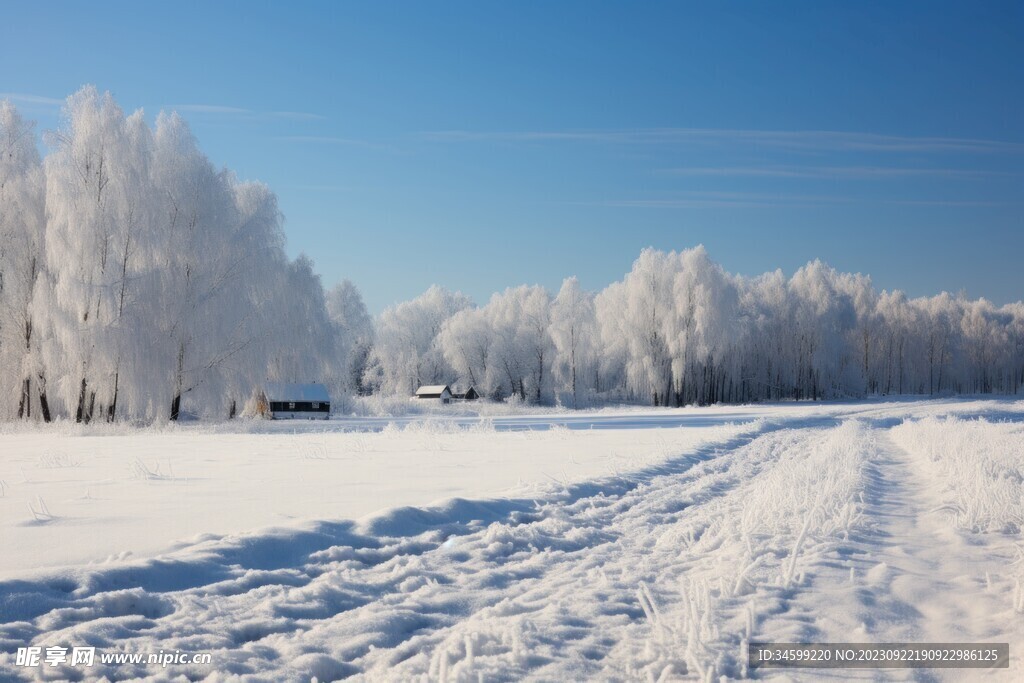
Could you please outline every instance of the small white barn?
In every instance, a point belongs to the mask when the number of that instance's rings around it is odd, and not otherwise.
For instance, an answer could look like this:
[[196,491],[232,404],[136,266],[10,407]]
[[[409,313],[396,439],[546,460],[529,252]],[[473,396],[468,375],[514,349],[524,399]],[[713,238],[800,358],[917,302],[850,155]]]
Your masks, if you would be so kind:
[[325,386],[318,383],[301,384],[297,383],[267,382],[263,386],[258,397],[259,412],[273,419],[329,419],[331,406],[330,397]]
[[452,400],[453,395],[448,385],[423,385],[416,391],[415,398],[420,399],[429,399],[436,400],[446,404]]

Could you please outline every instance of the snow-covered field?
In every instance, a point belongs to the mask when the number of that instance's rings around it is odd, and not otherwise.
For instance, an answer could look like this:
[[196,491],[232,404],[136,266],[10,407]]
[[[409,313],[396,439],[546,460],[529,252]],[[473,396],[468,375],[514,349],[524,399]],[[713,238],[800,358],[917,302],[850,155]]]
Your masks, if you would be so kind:
[[[325,423],[248,422],[152,429],[5,426],[0,444],[0,679],[176,677],[218,680],[475,680],[718,680],[718,676],[792,679],[1022,680],[1024,671],[1024,401],[956,400],[733,406],[671,410],[630,409],[577,412],[335,419]],[[802,673],[745,668],[748,641],[1010,642],[1011,668],[992,672],[964,670],[814,670]],[[104,652],[209,651],[214,665],[118,665],[17,667],[13,652],[26,646],[92,645]]]

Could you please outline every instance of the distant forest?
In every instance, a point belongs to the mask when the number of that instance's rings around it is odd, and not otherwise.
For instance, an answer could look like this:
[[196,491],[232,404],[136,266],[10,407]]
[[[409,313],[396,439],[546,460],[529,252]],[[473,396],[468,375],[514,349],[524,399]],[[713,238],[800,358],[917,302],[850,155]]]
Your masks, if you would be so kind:
[[810,400],[899,394],[1020,393],[1024,382],[1024,302],[999,306],[946,293],[911,300],[899,291],[877,291],[866,275],[840,273],[816,260],[787,278],[780,270],[752,278],[728,274],[700,246],[678,252],[643,251],[623,279],[596,293],[568,277],[555,295],[539,285],[508,288],[480,307],[465,296],[436,287],[371,319],[358,289],[347,280],[326,292],[307,257],[291,260],[285,255],[281,215],[273,191],[213,167],[178,114],[161,114],[151,127],[140,111],[127,116],[110,96],[88,86],[67,99],[61,129],[46,134],[47,156],[39,156],[34,128],[9,102],[0,102],[0,419],[152,422],[177,419],[184,413],[217,419],[237,414],[263,380],[324,381],[335,395],[411,395],[422,383],[473,386],[484,397],[579,407],[622,401],[664,406],[769,400]]

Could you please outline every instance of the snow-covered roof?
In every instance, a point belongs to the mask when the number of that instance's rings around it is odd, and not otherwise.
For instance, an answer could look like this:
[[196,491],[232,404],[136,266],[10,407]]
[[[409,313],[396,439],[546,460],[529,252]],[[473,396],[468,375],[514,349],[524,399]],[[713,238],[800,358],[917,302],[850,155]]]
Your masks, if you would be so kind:
[[330,403],[330,397],[325,386],[318,383],[310,383],[306,384],[278,382],[266,382],[263,388],[265,397],[269,401],[304,401]]
[[417,397],[426,395],[431,396],[439,396],[447,390],[451,393],[448,385],[423,385],[416,392]]

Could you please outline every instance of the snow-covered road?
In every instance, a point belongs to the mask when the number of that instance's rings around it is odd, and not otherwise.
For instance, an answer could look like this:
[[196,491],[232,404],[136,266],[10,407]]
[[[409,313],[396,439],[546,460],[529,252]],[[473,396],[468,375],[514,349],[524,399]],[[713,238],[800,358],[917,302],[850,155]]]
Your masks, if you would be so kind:
[[814,670],[797,679],[1022,680],[1024,645],[1024,405],[952,403],[834,407],[767,415],[675,453],[595,478],[522,486],[517,495],[487,500],[454,499],[441,506],[396,508],[356,522],[322,522],[314,526],[207,540],[159,559],[70,570],[0,583],[0,678],[81,674],[73,668],[17,669],[9,653],[23,645],[93,645],[105,651],[148,652],[175,650],[212,652],[214,667],[179,665],[163,672],[141,665],[95,666],[88,675],[115,678],[176,675],[217,680],[332,680],[348,676],[369,680],[654,680],[793,677],[790,672],[746,670],[748,641],[907,641],[1010,642],[1011,668],[998,671]]

